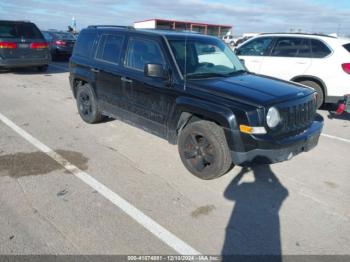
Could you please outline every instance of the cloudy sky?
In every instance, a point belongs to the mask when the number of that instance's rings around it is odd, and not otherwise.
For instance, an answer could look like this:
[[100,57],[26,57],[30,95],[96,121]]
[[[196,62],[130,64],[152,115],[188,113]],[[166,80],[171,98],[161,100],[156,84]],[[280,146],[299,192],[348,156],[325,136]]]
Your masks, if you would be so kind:
[[312,32],[335,33],[350,35],[350,0],[217,0],[213,1],[207,0],[90,0],[0,0],[0,19],[32,20],[42,29],[66,29],[71,22],[73,16],[76,17],[78,30],[91,24],[108,24],[131,25],[133,21],[157,18],[187,20],[201,22],[215,23],[233,25],[235,34],[240,34],[244,32],[283,32],[292,29]]

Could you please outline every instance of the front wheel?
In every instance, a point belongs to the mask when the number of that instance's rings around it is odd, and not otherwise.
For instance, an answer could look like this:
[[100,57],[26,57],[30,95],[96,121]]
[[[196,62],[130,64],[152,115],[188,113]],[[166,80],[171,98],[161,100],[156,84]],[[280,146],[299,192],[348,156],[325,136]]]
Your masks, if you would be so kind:
[[101,112],[100,111],[98,106],[98,102],[94,91],[90,84],[85,84],[78,87],[76,99],[79,114],[84,121],[91,124],[100,122],[101,121],[103,117]]
[[193,174],[199,178],[207,180],[216,178],[222,176],[229,170],[232,165],[231,155],[226,140],[223,129],[215,123],[209,121],[201,120],[188,124],[179,135],[178,148],[181,159],[186,168]]

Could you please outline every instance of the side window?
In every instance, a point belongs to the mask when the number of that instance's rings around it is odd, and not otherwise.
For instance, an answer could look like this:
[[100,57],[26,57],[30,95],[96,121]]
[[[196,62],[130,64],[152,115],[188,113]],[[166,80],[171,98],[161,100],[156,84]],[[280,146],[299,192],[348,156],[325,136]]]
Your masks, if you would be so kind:
[[43,36],[44,36],[45,40],[50,41],[54,40],[53,39],[53,38],[50,33],[46,32],[42,32]]
[[279,38],[276,42],[271,54],[272,56],[285,57],[297,57],[298,55],[299,49],[304,49],[303,45],[304,39],[302,38],[294,38],[282,37],[284,38]]
[[312,57],[315,58],[322,58],[328,56],[331,52],[331,50],[322,42],[318,40],[314,39],[311,40]]
[[350,43],[343,45],[344,48],[349,52],[350,52]]
[[95,37],[95,32],[83,31],[79,34],[77,41],[77,42],[74,48],[74,53],[79,56],[84,57],[89,57],[90,55],[91,50],[93,46]]
[[127,55],[126,63],[125,65],[130,68],[134,68],[143,72],[145,64],[149,63],[165,65],[165,61],[160,48],[157,42],[149,40],[136,38],[131,38],[129,41]]
[[121,50],[123,43],[123,36],[115,35],[102,35],[99,43],[98,48],[96,55],[96,59],[103,60],[111,63],[118,64],[120,59]]
[[270,37],[260,37],[249,42],[240,47],[237,51],[237,55],[246,56],[262,56],[266,55],[268,48],[272,41],[272,38]]
[[306,37],[301,44],[301,45],[298,51],[297,57],[310,58],[311,56],[311,50],[310,39],[306,39]]

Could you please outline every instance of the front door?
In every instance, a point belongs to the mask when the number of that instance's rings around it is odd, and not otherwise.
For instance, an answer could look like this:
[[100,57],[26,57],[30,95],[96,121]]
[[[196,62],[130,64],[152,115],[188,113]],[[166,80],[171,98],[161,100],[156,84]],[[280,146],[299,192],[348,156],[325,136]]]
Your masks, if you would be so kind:
[[147,77],[144,74],[144,68],[147,63],[157,64],[161,64],[165,69],[168,64],[166,58],[159,42],[155,39],[136,37],[132,37],[129,38],[126,56],[125,57],[124,66],[125,72],[122,80],[126,91],[126,97],[128,100],[128,110],[134,115],[132,121],[151,132],[162,137],[166,137],[166,131],[167,117],[175,100],[175,96],[172,89],[168,87],[163,79]]
[[244,64],[249,71],[255,73],[260,73],[260,70],[266,54],[267,54],[272,43],[273,38],[269,37],[259,37],[248,42],[239,47],[236,51],[236,53],[239,57],[240,59],[244,61]]

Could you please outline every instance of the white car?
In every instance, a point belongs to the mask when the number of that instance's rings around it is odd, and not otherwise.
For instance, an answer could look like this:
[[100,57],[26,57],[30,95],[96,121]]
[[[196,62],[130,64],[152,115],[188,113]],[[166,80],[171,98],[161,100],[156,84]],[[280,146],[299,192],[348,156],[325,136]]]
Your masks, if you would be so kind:
[[244,63],[248,70],[255,73],[274,77],[289,81],[293,81],[313,88],[317,91],[318,97],[318,108],[324,103],[336,103],[344,101],[344,96],[350,94],[350,39],[340,38],[331,36],[310,34],[287,34],[282,33],[280,34],[262,34],[251,39],[236,48],[235,52]]

